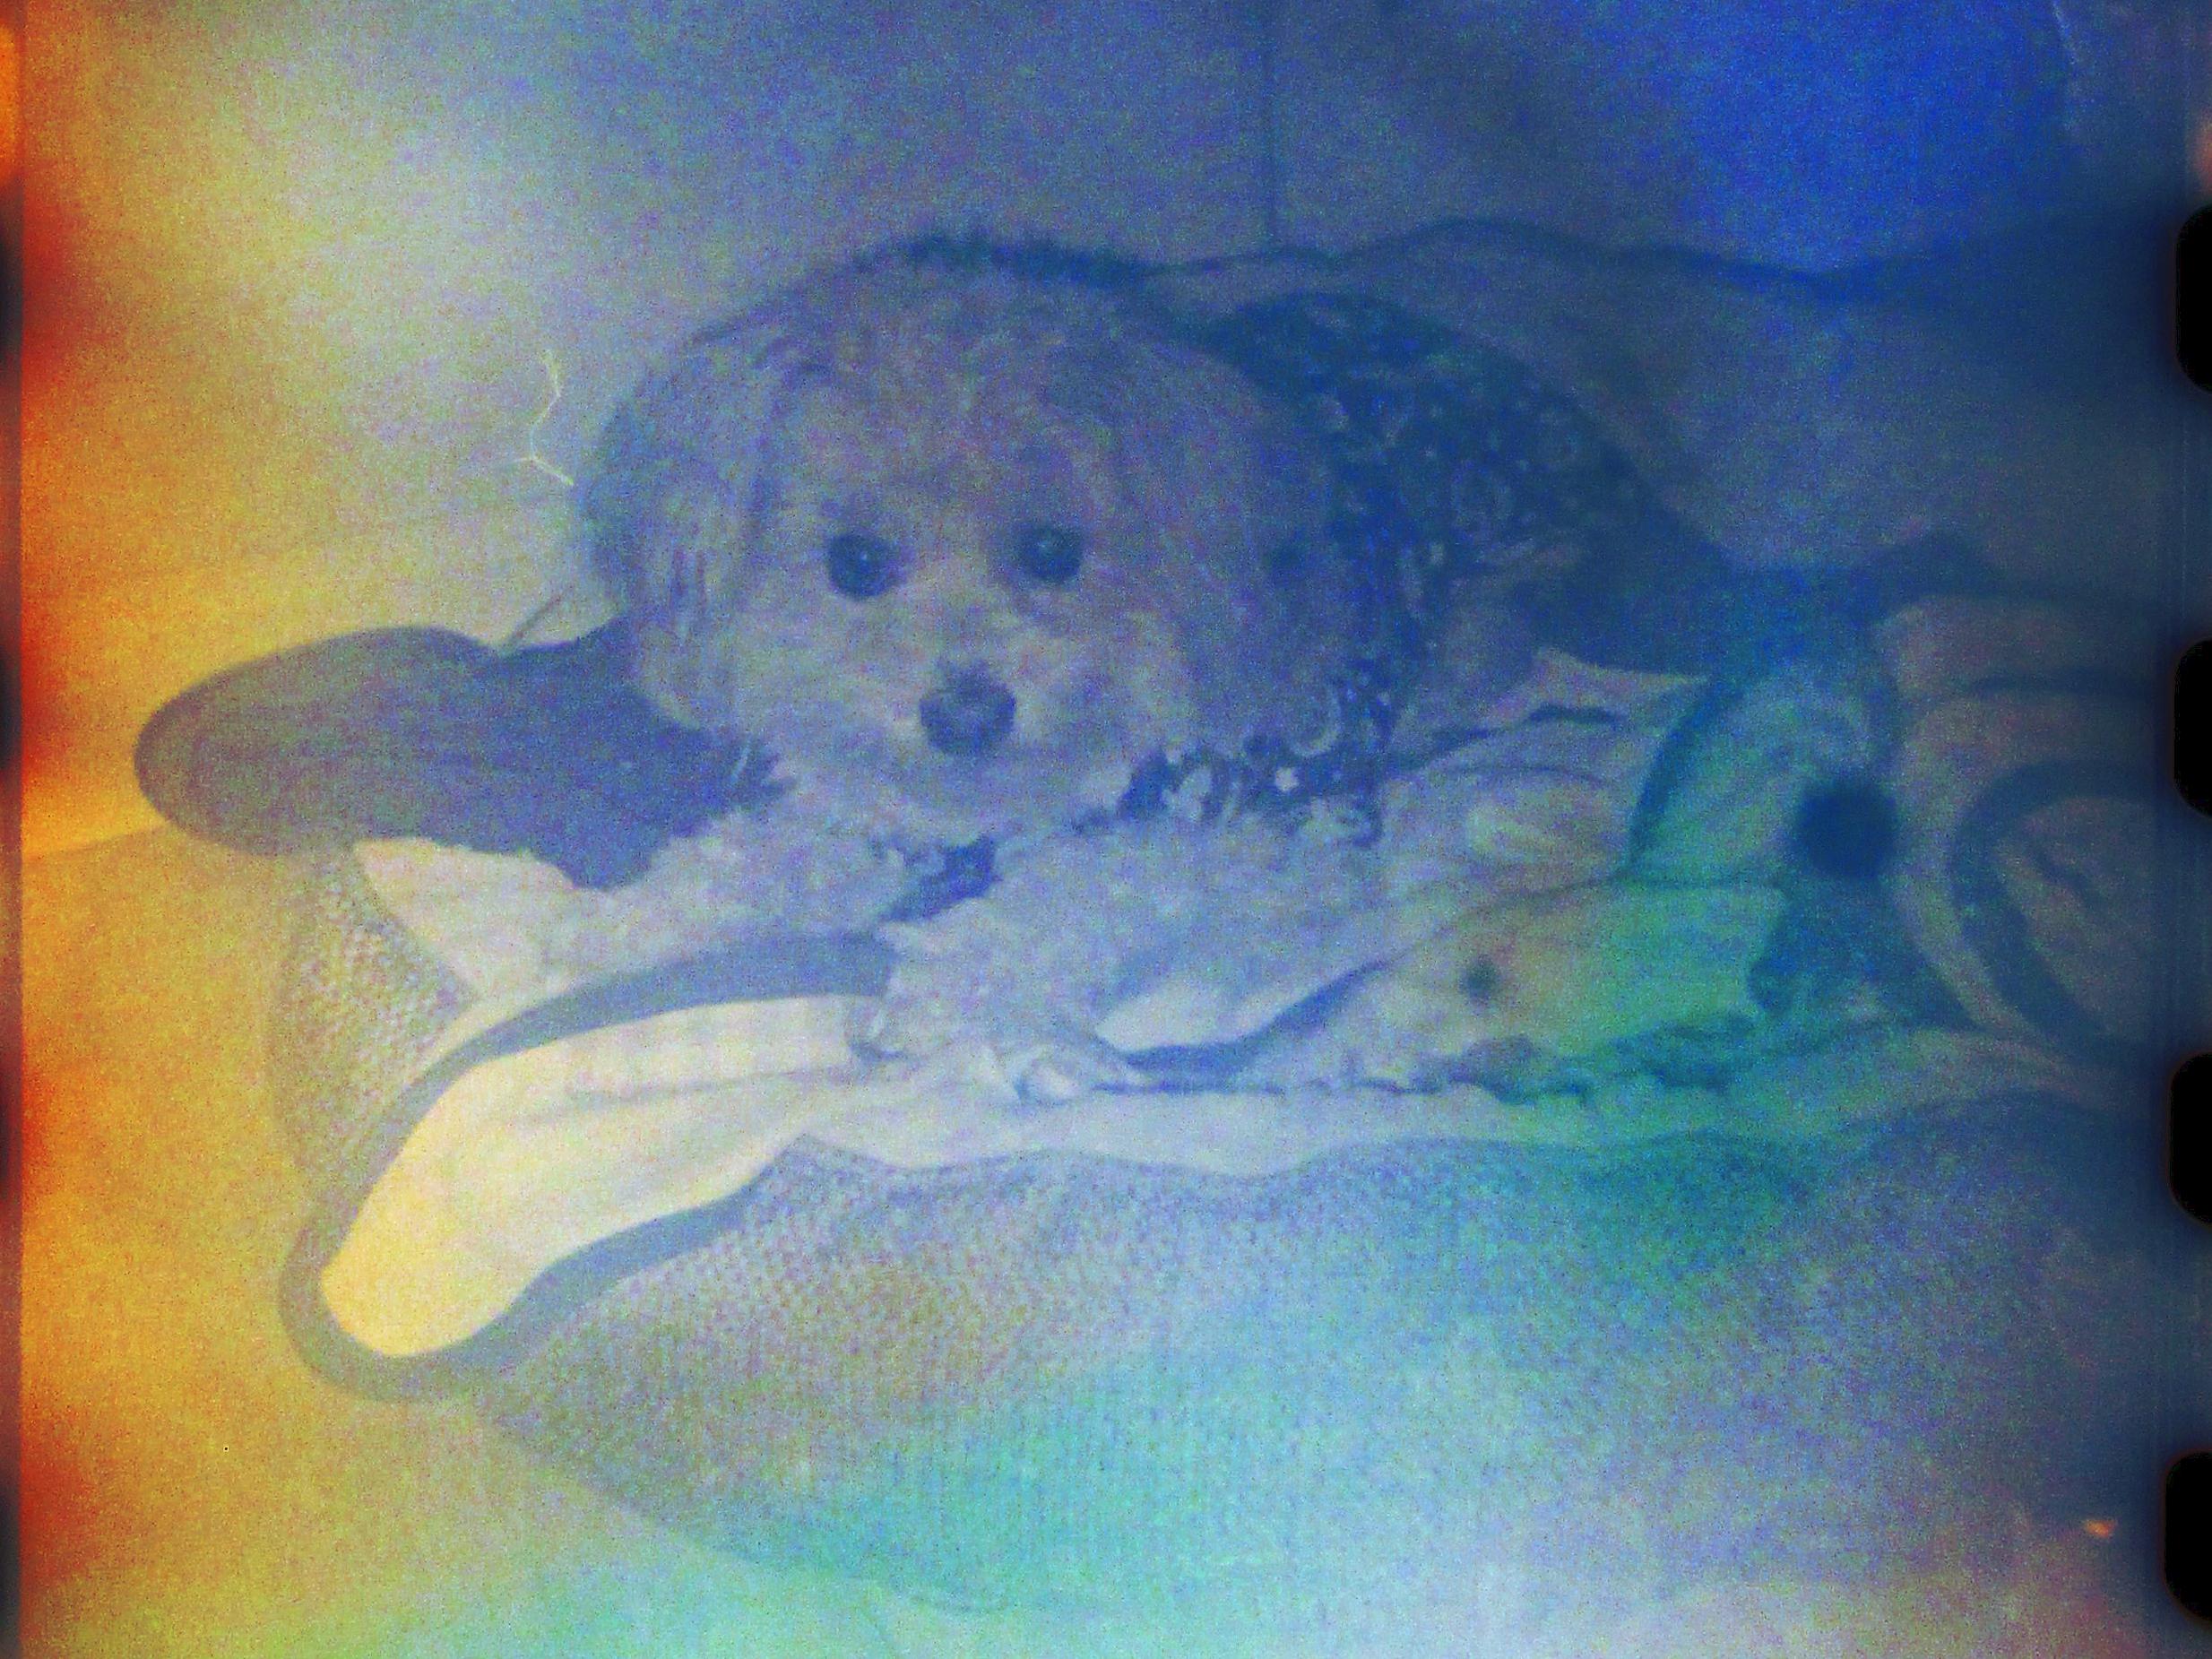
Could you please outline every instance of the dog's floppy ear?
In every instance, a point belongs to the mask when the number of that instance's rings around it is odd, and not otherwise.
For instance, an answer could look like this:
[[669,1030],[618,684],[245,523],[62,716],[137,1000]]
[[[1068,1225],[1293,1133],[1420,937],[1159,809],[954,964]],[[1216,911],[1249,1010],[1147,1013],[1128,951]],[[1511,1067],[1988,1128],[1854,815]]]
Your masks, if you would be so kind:
[[651,375],[612,415],[592,454],[577,497],[593,565],[624,608],[633,631],[650,629],[688,641],[718,612],[747,557],[769,505],[768,453],[794,384],[808,368],[799,342],[808,337],[786,300],[774,302],[697,335]]

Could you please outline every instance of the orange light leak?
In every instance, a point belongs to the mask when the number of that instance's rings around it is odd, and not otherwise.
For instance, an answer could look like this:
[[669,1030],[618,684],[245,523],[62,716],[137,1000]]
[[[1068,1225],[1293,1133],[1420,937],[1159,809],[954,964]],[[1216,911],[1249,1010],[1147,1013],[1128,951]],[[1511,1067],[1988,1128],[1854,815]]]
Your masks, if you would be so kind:
[[21,54],[18,41],[12,29],[0,28],[0,187],[13,183],[20,168],[20,81]]
[[2107,1541],[2113,1537],[2117,1531],[2117,1521],[2110,1517],[2095,1516],[2085,1518],[2080,1524],[2081,1530],[2089,1536],[2099,1541]]

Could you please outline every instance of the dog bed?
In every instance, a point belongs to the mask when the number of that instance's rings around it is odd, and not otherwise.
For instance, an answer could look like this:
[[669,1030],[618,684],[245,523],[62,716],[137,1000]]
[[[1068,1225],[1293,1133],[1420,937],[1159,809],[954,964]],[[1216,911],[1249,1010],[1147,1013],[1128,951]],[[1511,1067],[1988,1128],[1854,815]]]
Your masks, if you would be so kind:
[[318,855],[274,1026],[277,1102],[318,1198],[283,1279],[283,1311],[303,1354],[343,1386],[384,1396],[458,1394],[562,1466],[692,1534],[759,1559],[859,1574],[964,1603],[1112,1605],[1212,1600],[1298,1631],[1403,1629],[1403,1608],[1481,1603],[1502,1650],[1603,1633],[1631,1610],[1715,1580],[1870,1578],[2003,1539],[2022,1514],[2056,1526],[2123,1507],[2164,1364],[2154,1162],[2130,1128],[2153,942],[2130,845],[2148,794],[2113,758],[2132,704],[2064,669],[2096,648],[2078,617],[2037,601],[1959,593],[1897,609],[1853,659],[1801,655],[1744,684],[1601,669],[1559,652],[1456,730],[1425,732],[1389,773],[1373,840],[1167,811],[1004,856],[989,891],[861,935],[751,929],[579,959],[609,901],[531,857],[389,840]]

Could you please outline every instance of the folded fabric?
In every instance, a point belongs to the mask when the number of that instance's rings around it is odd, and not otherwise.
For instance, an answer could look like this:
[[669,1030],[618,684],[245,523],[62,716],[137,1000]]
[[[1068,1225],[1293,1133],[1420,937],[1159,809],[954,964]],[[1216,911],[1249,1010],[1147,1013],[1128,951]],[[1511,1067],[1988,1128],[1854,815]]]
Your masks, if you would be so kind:
[[318,1282],[332,1318],[356,1341],[380,1353],[411,1357],[472,1336],[560,1260],[637,1226],[703,1205],[744,1187],[810,1124],[824,1100],[853,1084],[839,998],[722,1003],[590,1030],[479,1063],[445,1088],[371,1189]]
[[1778,1004],[1796,998],[1807,973],[1880,981],[1896,1012],[2031,1038],[2095,1065],[2149,1067],[2159,928],[2151,879],[2160,791],[2151,767],[2154,705],[2148,681],[2128,667],[2151,660],[2144,618],[2125,609],[1983,589],[1931,593],[1901,603],[1850,643],[1781,657],[1749,682],[1721,685],[1682,725],[1656,766],[1633,829],[1630,867],[1638,879],[1662,885],[1752,881],[1779,885],[1786,903],[1758,994]]
[[1711,1129],[1783,1141],[1831,1133],[2000,1088],[2093,1097],[2095,1084],[2034,1050],[1963,1033],[1910,1033],[1870,1014],[1819,1037],[1819,1063],[1788,1066],[1814,1036],[1773,1025],[1752,985],[1783,910],[1778,889],[1756,881],[1661,886],[1617,877],[1646,771],[1697,688],[1678,679],[1598,670],[1550,654],[1439,754],[1394,780],[1378,845],[1303,837],[1274,823],[1098,827],[1020,849],[989,894],[874,938],[777,936],[772,902],[704,956],[675,950],[708,932],[618,933],[636,965],[614,978],[582,972],[570,944],[644,906],[699,907],[705,893],[663,876],[618,895],[583,892],[537,860],[394,842],[361,850],[374,902],[469,999],[457,1018],[413,1058],[369,1169],[359,1170],[315,1257],[307,1318],[332,1344],[405,1366],[532,1323],[531,1299],[549,1282],[589,1280],[738,1197],[804,1140],[916,1171],[1044,1154],[1095,1156],[1250,1179],[1361,1147],[1445,1138],[1589,1146]]
[[634,878],[657,848],[760,792],[760,756],[670,722],[626,684],[618,627],[608,626],[573,641],[502,653],[456,633],[418,627],[370,630],[298,648],[216,675],[159,710],[139,737],[135,758],[141,790],[162,815],[188,831],[249,851],[283,853],[377,837],[415,836],[482,851],[531,851],[584,886],[609,886]]
[[[1379,847],[1299,833],[1270,820],[1211,826],[1133,823],[1050,838],[1013,854],[992,892],[929,920],[886,928],[885,979],[853,994],[742,1001],[703,963],[765,965],[825,948],[827,911],[808,911],[803,894],[879,903],[892,889],[873,852],[810,834],[779,839],[773,822],[662,849],[642,882],[612,894],[583,890],[540,861],[410,842],[368,843],[359,853],[376,903],[467,998],[461,1014],[416,1057],[393,1112],[403,1123],[315,1274],[320,1307],[350,1342],[385,1356],[417,1356],[466,1342],[508,1313],[533,1283],[600,1243],[739,1193],[801,1136],[911,1165],[948,1165],[1057,1148],[1245,1175],[1288,1169],[1333,1148],[1443,1135],[1575,1135],[1574,1127],[1527,1124],[1481,1089],[1412,1102],[1373,1091],[1233,1087],[1234,1065],[1199,1076],[1088,1069],[1063,1035],[1122,1050],[1228,1049],[1516,888],[1599,878],[1619,861],[1643,771],[1696,689],[1689,681],[1594,669],[1546,652],[1528,678],[1493,702],[1450,748],[1393,783]],[[805,878],[785,841],[847,881]],[[706,988],[691,1005],[670,1000],[687,974]],[[628,968],[612,979],[592,971],[592,952]]]
[[2162,782],[2154,774],[2154,705],[2148,684],[2109,670],[2117,646],[2134,642],[2122,663],[2150,661],[2137,618],[2030,601],[1956,595],[1926,601],[1889,618],[1879,636],[1900,694],[1901,730],[1890,772],[1901,824],[1899,856],[1885,884],[1907,933],[1970,1019],[1991,1029],[2030,1036],[2087,1060],[2137,1068],[2155,1065],[2156,966],[2162,958],[2155,876]]
[[1326,1017],[1258,1069],[1270,1081],[1366,1081],[1414,1088],[1447,1081],[1482,1081],[1522,1093],[1541,1091],[1540,1078],[1575,1062],[1586,1067],[1640,1039],[1665,1033],[1705,1035],[1745,1052],[1762,1012],[1750,994],[1750,974],[1781,910],[1773,889],[1749,886],[1662,889],[1612,883],[1473,910],[1350,987]]
[[[1853,1135],[1901,1117],[2004,1093],[2096,1102],[2096,1080],[2033,1048],[1967,1033],[1881,1033],[1747,1068],[1732,1086],[1670,1086],[1629,1076],[1516,1104],[1431,1065],[1416,1091],[1342,1081],[1287,1086],[1266,1074],[1240,1088],[1098,1090],[1049,1105],[1024,1098],[995,1054],[962,1050],[912,1066],[860,1065],[848,1041],[860,997],[825,996],[710,1003],[586,1028],[450,1065],[455,1048],[442,1046],[407,1097],[422,1114],[398,1136],[315,1267],[316,1310],[364,1354],[404,1361],[462,1345],[511,1313],[534,1284],[622,1240],[730,1199],[803,1139],[909,1171],[945,1170],[1033,1154],[1092,1156],[1224,1177],[1275,1175],[1353,1148],[1453,1139],[1534,1146],[1606,1146],[1705,1131],[1780,1143]],[[1392,1049],[1365,1049],[1381,1075],[1403,1069]],[[1347,1042],[1372,1041],[1378,1023],[1368,1014]],[[1659,993],[1680,1007],[1697,1007],[1695,989]]]

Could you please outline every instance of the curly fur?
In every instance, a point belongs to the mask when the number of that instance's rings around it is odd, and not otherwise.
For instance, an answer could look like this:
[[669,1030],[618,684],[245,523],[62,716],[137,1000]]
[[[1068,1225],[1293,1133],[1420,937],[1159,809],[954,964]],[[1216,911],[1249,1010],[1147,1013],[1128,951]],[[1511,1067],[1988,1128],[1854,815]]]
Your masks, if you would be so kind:
[[[625,606],[632,678],[664,713],[692,726],[762,739],[819,813],[888,834],[946,840],[1056,825],[1115,799],[1135,767],[1167,747],[1295,734],[1350,652],[1351,613],[1323,534],[1326,464],[1300,428],[1235,370],[1183,341],[1116,268],[973,242],[920,245],[814,277],[694,339],[657,370],[611,421],[581,496],[594,556]],[[929,714],[980,690],[1012,700],[1004,730],[951,743]],[[894,573],[883,592],[856,596],[835,581],[830,548],[865,537]],[[1023,551],[1041,531],[1079,537],[1075,572],[1044,580]]]

